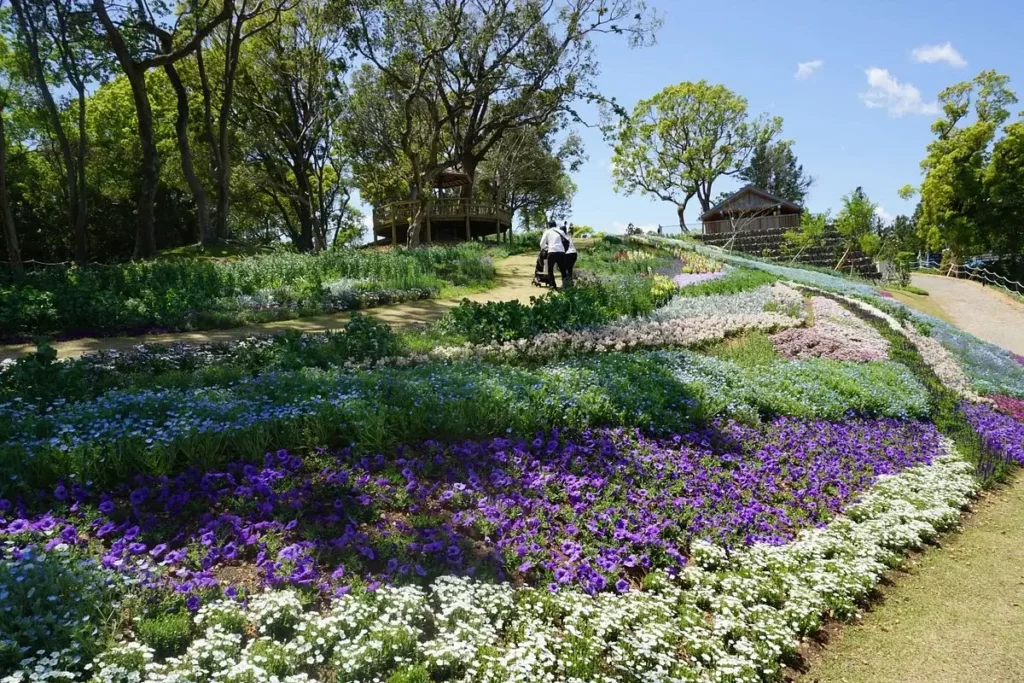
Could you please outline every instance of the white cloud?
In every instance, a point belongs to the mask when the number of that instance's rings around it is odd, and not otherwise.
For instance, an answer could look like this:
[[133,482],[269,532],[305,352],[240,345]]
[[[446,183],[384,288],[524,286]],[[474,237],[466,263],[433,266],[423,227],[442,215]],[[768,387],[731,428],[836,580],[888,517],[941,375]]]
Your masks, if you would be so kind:
[[892,223],[895,219],[895,217],[887,212],[884,207],[880,205],[875,208],[874,213],[883,223],[887,225]]
[[824,64],[823,60],[818,59],[810,61],[798,63],[797,67],[798,67],[794,77],[798,80],[805,80],[815,73]]
[[906,114],[934,114],[938,112],[938,106],[936,102],[923,102],[920,90],[909,83],[901,83],[885,69],[873,67],[865,71],[869,88],[868,92],[858,95],[868,108],[885,108],[892,117],[901,117]]
[[912,51],[912,56],[915,62],[932,64],[940,62],[945,62],[951,66],[961,68],[966,66],[967,62],[959,52],[948,42],[942,45],[927,45],[916,48]]

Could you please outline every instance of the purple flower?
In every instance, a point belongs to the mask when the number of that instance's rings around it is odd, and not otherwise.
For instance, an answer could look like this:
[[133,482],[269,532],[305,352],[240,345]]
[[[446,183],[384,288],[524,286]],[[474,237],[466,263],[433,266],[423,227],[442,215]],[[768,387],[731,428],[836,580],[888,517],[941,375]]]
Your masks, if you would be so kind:
[[621,578],[616,581],[615,586],[616,591],[620,593],[624,593],[630,591],[630,585],[625,579]]
[[28,520],[22,519],[16,519],[7,526],[7,534],[19,534],[29,530],[30,524]]
[[54,491],[54,495],[55,499],[59,501],[63,501],[67,499],[68,495],[68,490],[63,484],[59,484]]
[[186,601],[186,605],[189,611],[194,612],[198,611],[200,606],[201,602],[199,597],[195,595],[190,595]]
[[149,496],[149,489],[143,486],[133,491],[130,496],[129,499],[132,505],[141,505]]

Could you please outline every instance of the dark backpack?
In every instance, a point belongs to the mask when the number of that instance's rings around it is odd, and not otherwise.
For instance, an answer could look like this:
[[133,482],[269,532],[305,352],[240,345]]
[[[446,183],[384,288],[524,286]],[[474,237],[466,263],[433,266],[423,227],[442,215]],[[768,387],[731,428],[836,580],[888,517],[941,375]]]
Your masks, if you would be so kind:
[[563,251],[568,252],[571,243],[569,238],[558,228],[554,228],[555,232],[559,235],[563,247]]

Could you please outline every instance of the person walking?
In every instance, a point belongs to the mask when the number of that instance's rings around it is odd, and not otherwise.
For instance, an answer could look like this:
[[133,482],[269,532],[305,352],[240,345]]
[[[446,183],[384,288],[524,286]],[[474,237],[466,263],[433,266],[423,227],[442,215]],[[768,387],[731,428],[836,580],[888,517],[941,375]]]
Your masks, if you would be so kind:
[[571,237],[566,234],[564,230],[559,228],[555,221],[549,221],[547,230],[542,235],[540,243],[540,249],[547,252],[547,279],[550,286],[557,289],[557,285],[554,273],[556,265],[561,275],[563,288],[572,285],[573,271],[577,258],[577,252]]

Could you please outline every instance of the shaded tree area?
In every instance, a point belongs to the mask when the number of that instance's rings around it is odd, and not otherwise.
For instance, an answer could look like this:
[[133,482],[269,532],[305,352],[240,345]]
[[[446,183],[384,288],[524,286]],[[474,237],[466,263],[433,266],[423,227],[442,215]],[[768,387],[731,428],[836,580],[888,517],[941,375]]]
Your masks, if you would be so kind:
[[573,128],[580,103],[603,99],[593,84],[599,68],[594,45],[607,38],[641,46],[652,41],[660,20],[642,0],[144,0],[121,4],[105,0],[12,0],[0,14],[0,145],[0,216],[3,220],[1,256],[16,272],[21,261],[88,263],[152,257],[163,249],[187,245],[286,245],[299,251],[317,251],[358,241],[365,230],[355,197],[371,203],[425,198],[435,176],[448,169],[470,177],[462,195],[507,202],[524,224],[565,209],[575,189],[569,175],[585,157]]

